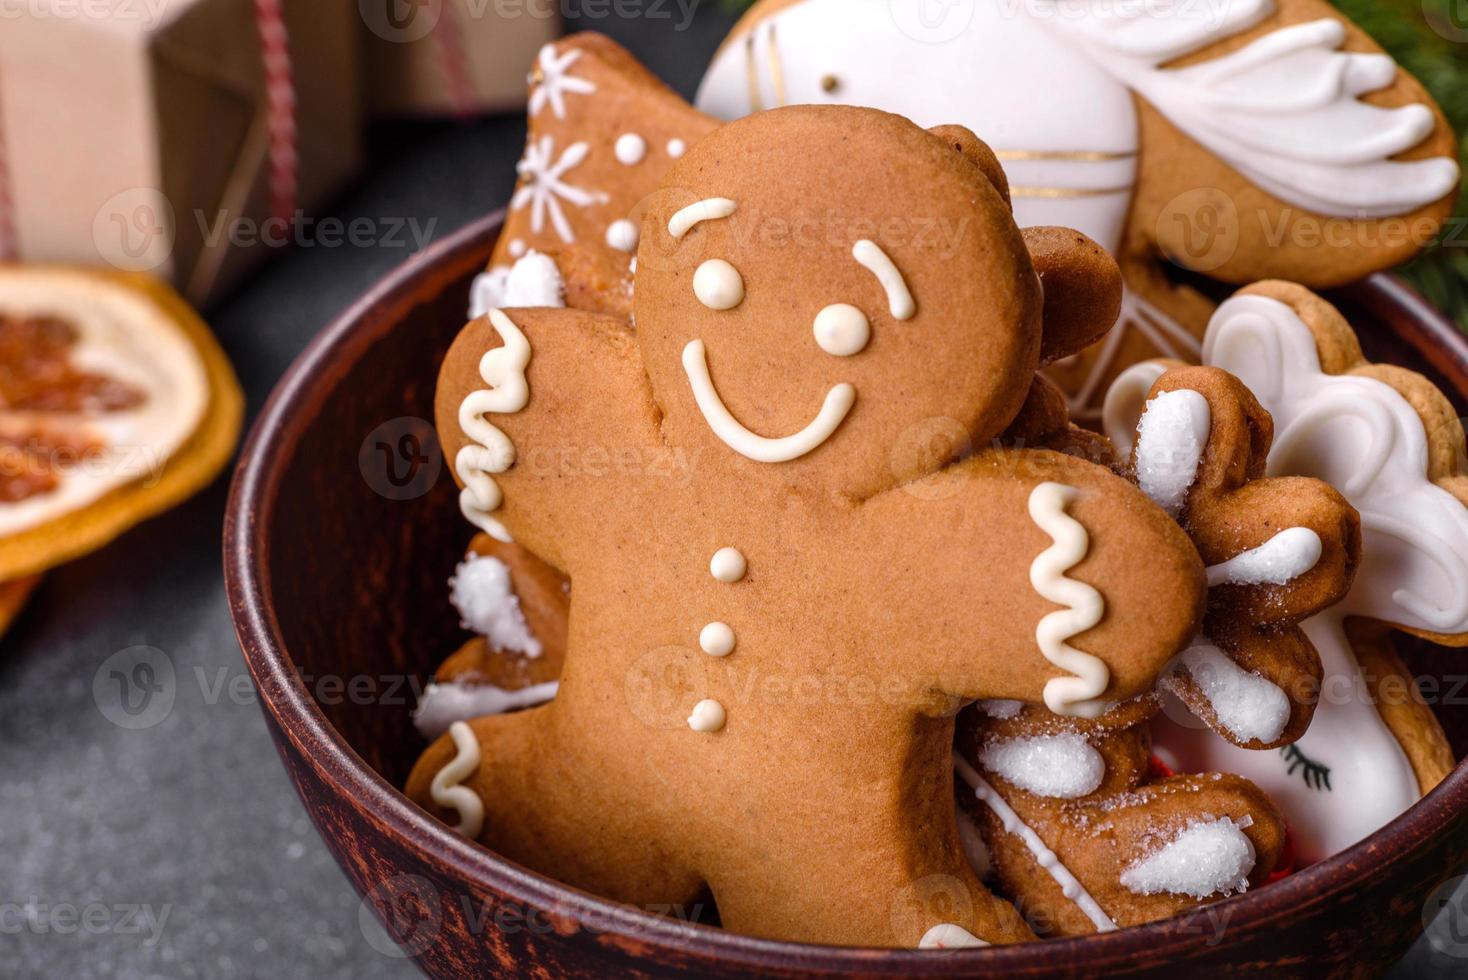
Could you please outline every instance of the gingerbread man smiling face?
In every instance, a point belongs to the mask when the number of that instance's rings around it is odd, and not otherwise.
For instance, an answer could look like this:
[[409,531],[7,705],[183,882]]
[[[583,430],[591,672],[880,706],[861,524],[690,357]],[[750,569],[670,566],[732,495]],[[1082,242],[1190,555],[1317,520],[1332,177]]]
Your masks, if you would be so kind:
[[[637,332],[620,320],[569,310],[496,311],[468,326],[448,356],[439,385],[439,425],[472,521],[537,553],[574,581],[560,694],[544,708],[457,725],[419,761],[409,795],[503,855],[571,884],[638,906],[691,903],[710,888],[726,928],[762,936],[854,945],[915,946],[935,926],[956,926],[990,943],[1026,939],[1029,929],[973,877],[959,845],[952,801],[952,709],[967,698],[1012,697],[1084,716],[1146,689],[1198,626],[1204,574],[1193,546],[1160,508],[1105,468],[1055,452],[988,448],[1019,411],[1041,362],[1084,344],[1115,310],[1117,277],[1082,275],[1098,249],[1075,232],[1019,234],[993,156],[966,131],[927,132],[898,117],[862,109],[798,107],[744,119],[699,142],[678,165],[644,218],[636,286]],[[936,421],[967,445],[956,454],[908,451]],[[671,453],[694,461],[690,480],[672,482],[649,462]]]

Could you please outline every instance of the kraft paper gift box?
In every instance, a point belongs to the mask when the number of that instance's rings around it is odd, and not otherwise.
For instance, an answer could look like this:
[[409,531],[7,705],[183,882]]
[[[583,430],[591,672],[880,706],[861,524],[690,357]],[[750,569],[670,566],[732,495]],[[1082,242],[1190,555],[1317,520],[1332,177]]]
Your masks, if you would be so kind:
[[540,47],[560,36],[562,25],[559,0],[362,0],[361,8],[365,31],[369,114],[378,118],[438,116],[463,117],[487,113],[524,111],[528,76]]
[[109,265],[168,276],[194,302],[202,304],[235,284],[277,244],[297,239],[296,210],[316,208],[353,174],[361,159],[358,0],[0,0],[0,259]]

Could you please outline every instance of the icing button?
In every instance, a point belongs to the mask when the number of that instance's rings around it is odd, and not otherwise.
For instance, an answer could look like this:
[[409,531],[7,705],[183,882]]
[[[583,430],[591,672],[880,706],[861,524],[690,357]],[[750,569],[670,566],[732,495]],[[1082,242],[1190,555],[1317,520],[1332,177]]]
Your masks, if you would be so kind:
[[718,550],[713,556],[710,563],[710,573],[717,580],[724,583],[735,583],[743,579],[747,570],[747,562],[744,555],[737,549],[732,547],[726,547]]
[[721,622],[713,622],[705,626],[701,631],[699,640],[701,649],[710,656],[719,657],[727,656],[734,650],[736,642],[735,634],[731,627]]
[[744,297],[744,285],[739,272],[727,261],[720,259],[711,259],[699,266],[695,273],[693,285],[695,294],[702,304],[711,309],[721,311],[732,309],[740,304]]
[[693,731],[703,733],[711,733],[719,731],[725,726],[727,719],[727,714],[723,706],[717,701],[710,699],[705,699],[696,704],[687,720],[689,726]]

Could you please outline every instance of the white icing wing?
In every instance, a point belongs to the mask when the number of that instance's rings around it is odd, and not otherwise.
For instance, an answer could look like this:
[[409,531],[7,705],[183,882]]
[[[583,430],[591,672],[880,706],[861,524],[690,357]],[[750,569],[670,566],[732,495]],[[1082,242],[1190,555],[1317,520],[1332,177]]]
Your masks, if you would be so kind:
[[1426,104],[1384,109],[1361,101],[1361,96],[1390,87],[1399,71],[1388,55],[1341,52],[1347,33],[1340,20],[1324,19],[1277,29],[1228,54],[1186,68],[1166,69],[1159,66],[1250,28],[1273,11],[1272,0],[1222,0],[1218,3],[1117,4],[1100,0],[1028,0],[1031,14],[1064,34],[1093,61],[1151,103],[1175,125],[1262,188],[1285,201],[1327,216],[1365,219],[1409,213],[1450,193],[1458,182],[1459,164],[1447,156],[1407,162],[1390,159],[1418,145],[1434,131],[1437,119]]
[[1292,474],[1318,477],[1335,486],[1362,515],[1363,557],[1353,589],[1339,609],[1345,614],[1365,616],[1412,628],[1451,634],[1468,632],[1468,507],[1428,479],[1428,436],[1419,415],[1396,389],[1371,378],[1329,375],[1322,372],[1313,333],[1289,306],[1263,296],[1238,296],[1222,304],[1212,320],[1205,341],[1204,362],[1237,374],[1274,418],[1276,433],[1268,464],[1269,475]]

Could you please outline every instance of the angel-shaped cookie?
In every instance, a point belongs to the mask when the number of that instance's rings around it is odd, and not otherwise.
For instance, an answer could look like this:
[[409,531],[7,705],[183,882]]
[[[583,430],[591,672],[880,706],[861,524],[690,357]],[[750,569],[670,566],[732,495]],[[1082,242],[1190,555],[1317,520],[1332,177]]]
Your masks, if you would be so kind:
[[1432,241],[1451,208],[1459,176],[1454,136],[1428,95],[1364,34],[1324,0],[1238,0],[1116,3],[1099,0],[1019,0],[1013,3],[928,3],[924,0],[761,0],[731,33],[702,83],[697,105],[721,118],[797,103],[867,105],[903,114],[923,125],[957,121],[994,146],[1013,185],[1019,224],[1076,227],[1116,254],[1129,287],[1119,327],[1087,355],[1049,370],[1069,393],[1074,417],[1094,425],[1109,380],[1138,358],[1162,355],[1195,362],[1212,303],[1167,278],[1167,260],[1234,284],[1275,276],[1326,288],[1403,262]]
[[[1071,274],[1105,255],[1076,232],[1034,233],[1032,248],[1013,222],[997,162],[971,134],[951,128],[931,133],[888,113],[842,107],[789,107],[723,126],[687,152],[644,217],[635,288],[637,323],[571,310],[494,311],[466,327],[445,362],[438,399],[440,435],[464,487],[463,512],[485,531],[529,548],[573,581],[561,690],[547,706],[457,724],[418,761],[409,796],[511,859],[597,894],[642,906],[692,902],[710,888],[726,927],[754,935],[840,944],[915,947],[935,926],[953,926],[991,943],[1031,936],[1013,909],[987,892],[964,860],[951,800],[954,707],[970,698],[1043,699],[1059,711],[1085,715],[1146,690],[1198,627],[1204,601],[1204,569],[1185,533],[1138,489],[1105,468],[1061,453],[992,445],[1019,412],[1041,363],[1087,344],[1115,316],[1117,275]],[[957,460],[924,451],[935,419],[973,439]],[[954,238],[924,234],[935,217],[961,230]],[[1031,558],[1049,553],[1045,573],[1031,578]],[[1100,311],[1102,327],[1064,310]],[[814,222],[818,236],[778,233]],[[664,462],[680,454],[691,466],[675,473]],[[1043,298],[1036,265],[1050,272]]]
[[[1408,370],[1365,362],[1352,329],[1332,306],[1297,285],[1273,282],[1251,286],[1218,308],[1205,339],[1204,362],[1228,370],[1244,381],[1274,418],[1276,434],[1266,468],[1270,476],[1309,475],[1333,484],[1360,514],[1363,543],[1359,573],[1345,599],[1302,624],[1323,661],[1324,682],[1310,730],[1277,753],[1243,752],[1179,726],[1159,722],[1155,733],[1160,750],[1185,770],[1226,770],[1243,774],[1271,794],[1291,823],[1301,861],[1318,861],[1364,838],[1410,806],[1448,773],[1454,762],[1445,736],[1386,637],[1392,627],[1453,646],[1468,642],[1468,484],[1463,475],[1463,428],[1446,398],[1426,379]],[[1129,444],[1143,395],[1164,366],[1142,363],[1120,377],[1107,399],[1107,426],[1114,438]]]
[[[1101,931],[1164,917],[1257,885],[1274,872],[1286,829],[1269,797],[1242,777],[1213,772],[1159,777],[1152,772],[1148,726],[1162,706],[1151,694],[1117,706],[1095,721],[1060,718],[1036,706],[981,702],[959,720],[958,766],[975,793],[959,793],[965,811],[974,817],[1000,888],[1036,923],[1064,935]],[[1317,479],[1263,476],[1273,428],[1269,416],[1239,380],[1216,368],[1180,367],[1167,371],[1151,386],[1127,468],[1144,491],[1182,524],[1209,565],[1210,600],[1202,631],[1161,679],[1215,735],[1237,746],[1261,751],[1294,742],[1309,726],[1321,675],[1320,660],[1297,624],[1342,599],[1350,586],[1360,554],[1359,518],[1338,492]],[[1067,440],[1063,408],[1051,407],[1046,425],[1030,420],[1026,437],[1044,444]]]

